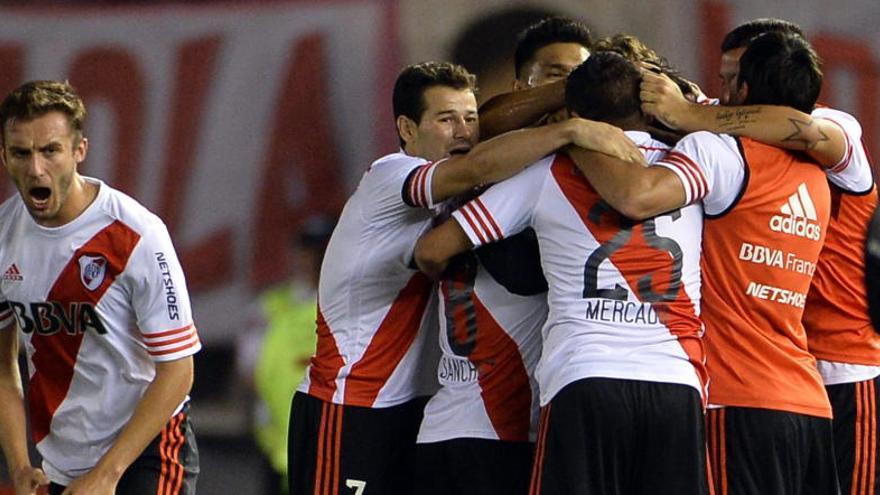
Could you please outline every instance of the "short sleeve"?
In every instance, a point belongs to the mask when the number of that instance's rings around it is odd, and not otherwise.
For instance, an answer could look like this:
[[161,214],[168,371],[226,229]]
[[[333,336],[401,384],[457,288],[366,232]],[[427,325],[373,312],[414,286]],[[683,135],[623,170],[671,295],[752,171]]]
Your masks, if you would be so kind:
[[[436,206],[431,195],[433,175],[439,162],[433,163],[422,158],[410,156],[401,152],[387,155],[375,161],[361,179],[356,192],[353,208],[357,208],[363,220],[374,225],[399,222],[403,215],[410,213],[414,208],[423,209],[432,209]],[[351,198],[349,204],[353,203]]]
[[534,210],[544,182],[549,174],[550,158],[546,158],[541,162],[531,166],[514,176],[491,187],[482,194],[453,212],[452,216],[475,246],[496,242],[504,238],[518,233],[530,226]]
[[375,161],[370,167],[364,177],[360,187],[367,187],[369,195],[384,209],[395,209],[401,206],[432,209],[436,206],[433,200],[432,191],[433,175],[437,166],[445,160],[430,162],[423,158],[410,156],[402,152],[385,156]]
[[706,213],[710,215],[721,213],[732,205],[740,193],[745,175],[745,165],[735,140],[728,135],[718,135],[707,132],[696,132],[686,136],[661,160],[653,165],[663,166],[676,174],[683,184],[686,195],[686,204],[702,201]]
[[141,336],[149,354],[154,361],[170,361],[194,354],[202,347],[193,321],[191,307],[185,278],[167,230],[158,220],[147,227],[126,268],[126,275],[130,284],[131,298]]
[[841,111],[828,108],[817,108],[811,114],[813,118],[826,120],[840,127],[846,139],[846,150],[840,162],[826,171],[829,180],[842,189],[857,193],[865,192],[873,188],[873,179],[870,162],[862,140],[862,128],[856,119],[851,115]]
[[403,184],[401,191],[401,195],[405,204],[412,207],[426,208],[430,209],[436,207],[432,195],[432,188],[433,176],[436,168],[442,161],[422,164],[409,172]]

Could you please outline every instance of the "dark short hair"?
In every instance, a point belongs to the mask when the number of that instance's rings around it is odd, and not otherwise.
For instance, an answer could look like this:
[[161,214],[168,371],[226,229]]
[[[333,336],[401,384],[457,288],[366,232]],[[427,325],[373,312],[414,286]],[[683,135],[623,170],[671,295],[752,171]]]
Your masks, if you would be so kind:
[[[463,67],[449,62],[426,62],[410,65],[403,69],[396,80],[393,92],[393,109],[395,121],[399,116],[406,116],[418,124],[426,108],[426,103],[423,97],[426,90],[432,87],[439,86],[449,87],[458,90],[470,89],[476,93],[476,78]],[[404,143],[401,138],[401,147]]]
[[85,106],[81,98],[68,82],[45,80],[27,82],[14,90],[0,103],[0,132],[5,132],[5,126],[8,120],[13,119],[29,121],[54,111],[65,114],[76,144],[81,139],[84,121],[87,115]]
[[566,105],[569,110],[575,112],[581,117],[599,121],[616,122],[641,113],[639,96],[641,77],[640,71],[633,62],[612,51],[596,51],[569,75],[566,84]]
[[721,51],[726,52],[734,49],[746,47],[752,39],[762,34],[770,32],[775,32],[793,34],[804,37],[804,33],[798,25],[786,20],[771,18],[759,18],[741,24],[729,32],[724,38],[721,44]]
[[821,89],[823,75],[819,58],[808,42],[799,35],[776,32],[768,32],[753,39],[741,57],[737,85],[749,84],[745,104],[768,104],[789,106],[806,113],[812,112]]
[[564,17],[557,16],[544,19],[524,30],[519,36],[515,53],[515,76],[520,79],[523,67],[533,59],[537,51],[548,45],[558,43],[575,43],[579,44],[588,50],[592,50],[593,40],[589,28],[583,23]]

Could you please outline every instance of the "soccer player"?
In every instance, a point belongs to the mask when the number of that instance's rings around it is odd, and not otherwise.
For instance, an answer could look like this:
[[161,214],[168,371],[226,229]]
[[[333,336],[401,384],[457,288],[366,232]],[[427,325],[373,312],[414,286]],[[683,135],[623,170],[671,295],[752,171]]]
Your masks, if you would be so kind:
[[523,31],[519,36],[514,58],[516,78],[514,82],[514,89],[518,90],[536,87],[559,81],[564,81],[568,75],[588,57],[593,44],[591,33],[585,24],[564,17],[552,17],[543,20]]
[[322,266],[318,292],[318,344],[304,381],[293,398],[289,441],[290,485],[293,495],[340,490],[394,495],[413,493],[413,462],[416,436],[427,396],[436,390],[437,360],[432,358],[437,331],[434,284],[412,266],[412,250],[419,235],[430,227],[434,211],[442,201],[484,184],[499,181],[569,142],[590,149],[606,149],[609,132],[580,119],[508,133],[478,145],[478,120],[473,77],[461,67],[445,63],[424,63],[405,68],[394,86],[393,103],[402,150],[375,161],[364,174],[358,188],[346,204],[329,243]]
[[[663,78],[648,74],[642,86],[643,108],[686,131],[706,130],[750,137],[773,145],[804,152],[833,173],[829,174],[833,214],[830,219],[825,242],[805,305],[803,319],[810,351],[818,360],[817,365],[832,404],[835,454],[841,487],[844,493],[865,493],[878,487],[876,429],[878,417],[874,392],[880,375],[880,336],[870,322],[866,290],[864,249],[869,221],[879,201],[859,123],[850,114],[819,106],[808,113],[786,107],[761,105],[730,108],[689,104]],[[736,91],[735,82],[742,53],[752,37],[763,32],[785,32],[799,34],[801,29],[789,22],[776,19],[758,19],[738,26],[726,36],[722,45],[722,101],[727,102]]]
[[[78,174],[78,165],[86,159],[89,143],[82,133],[87,108],[68,83],[36,80],[22,85],[7,96],[0,105],[2,148],[0,159],[20,193],[0,206],[0,356],[0,441],[18,495],[34,494],[39,486],[50,483],[49,494],[80,495],[194,493],[199,457],[188,415],[188,395],[193,379],[193,355],[201,346],[192,318],[185,279],[167,231],[160,219],[131,198],[100,181]],[[23,332],[29,367],[28,414],[33,440],[43,459],[42,469],[30,466],[25,440],[25,417],[17,361],[19,340],[15,327]]]
[[[518,128],[549,120],[551,116],[564,112],[565,100],[565,79],[545,78],[546,85],[529,86],[519,80],[515,83],[513,92],[499,95],[485,103],[481,108],[481,132],[486,135],[493,135],[514,128]],[[626,34],[619,34],[597,40],[592,46],[592,51],[612,51],[639,65],[669,76],[677,83],[693,102],[704,97],[697,86],[681,77],[665,58],[659,55],[634,36]],[[651,123],[649,129],[653,137],[672,144],[681,137],[655,121]]]
[[[743,138],[699,132],[684,137],[662,162],[668,167],[643,168],[595,154],[588,160],[581,160],[581,170],[592,179],[607,202],[632,217],[643,218],[701,200],[706,217],[703,240],[703,320],[706,326],[707,360],[711,384],[709,390],[708,436],[716,457],[711,461],[718,493],[828,494],[838,491],[832,451],[831,408],[812,355],[808,351],[801,316],[826,233],[830,211],[830,193],[824,172],[805,156]],[[753,40],[742,55],[736,90],[730,94],[730,104],[786,105],[806,113],[813,109],[822,82],[816,54],[800,36],[769,32]]]
[[804,34],[800,27],[795,24],[785,20],[770,18],[763,18],[747,22],[734,29],[726,35],[721,45],[721,64],[719,73],[722,83],[722,93],[720,97],[720,104],[727,105],[733,103],[736,98],[736,93],[738,89],[738,77],[740,69],[740,60],[751,40],[764,33],[774,32],[799,36],[804,39]]
[[416,492],[423,495],[456,493],[460,495],[527,494],[537,422],[538,400],[534,372],[541,350],[540,330],[547,316],[547,283],[541,271],[534,232],[524,232],[498,243],[459,255],[440,279],[440,348],[442,352],[437,374],[441,387],[427,404],[417,440],[416,478],[420,481]]
[[[416,472],[420,494],[527,494],[537,423],[538,401],[534,372],[541,350],[540,330],[547,316],[546,292],[547,283],[541,272],[537,241],[533,230],[529,229],[503,241],[460,255],[440,279],[440,346],[442,354],[437,376],[442,388],[428,402],[418,436]],[[513,87],[518,90],[563,79],[589,55],[590,36],[586,26],[564,18],[548,18],[528,28],[520,35],[515,57],[517,78]],[[475,197],[469,193],[460,203]]]
[[565,81],[568,74],[589,56],[593,41],[589,28],[582,23],[563,17],[550,17],[531,26],[519,34],[514,57],[515,75],[513,86],[514,94],[502,95],[487,102],[480,108],[481,118],[481,136],[487,138],[514,128],[520,128],[548,121],[549,116],[565,107],[564,95]]
[[[530,494],[615,493],[708,494],[703,415],[705,371],[699,312],[699,261],[702,212],[695,204],[640,223],[630,221],[608,206],[563,153],[542,160],[516,176],[495,186],[454,212],[452,219],[423,236],[416,246],[416,261],[426,273],[438,273],[456,253],[510,236],[531,225],[537,233],[543,270],[549,284],[549,317],[543,329],[543,351],[536,371],[542,409]],[[596,52],[569,76],[566,91],[567,107],[578,115],[621,126],[652,163],[669,148],[650,138],[638,101],[640,73],[634,64],[611,52]]]

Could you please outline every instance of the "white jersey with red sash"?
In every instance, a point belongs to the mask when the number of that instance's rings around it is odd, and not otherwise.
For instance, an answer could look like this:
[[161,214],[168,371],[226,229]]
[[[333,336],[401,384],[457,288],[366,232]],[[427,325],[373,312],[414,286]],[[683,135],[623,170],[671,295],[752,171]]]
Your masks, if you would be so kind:
[[0,263],[4,274],[0,280],[0,329],[15,321],[24,334],[30,374],[28,408],[33,438],[44,461],[43,466],[51,481],[64,485],[91,469],[111,446],[155,376],[155,362],[171,361],[196,353],[201,346],[193,320],[184,276],[165,226],[160,219],[131,198],[94,179],[86,178],[100,187],[96,199],[80,216],[62,227],[44,228],[34,221],[17,195],[0,206]]
[[331,403],[367,407],[391,407],[436,391],[436,346],[426,345],[437,332],[436,302],[433,282],[412,265],[412,252],[418,237],[431,226],[434,203],[431,194],[433,173],[437,164],[401,152],[388,155],[374,162],[365,173],[357,189],[346,204],[326,250],[321,270],[318,293],[317,349],[299,391]]
[[[601,377],[690,385],[705,396],[705,370],[700,313],[700,252],[702,212],[698,204],[641,222],[632,222],[607,205],[579,172],[569,158],[562,154],[545,158],[518,175],[496,185],[452,214],[475,246],[502,239],[530,226],[537,232],[542,266],[549,285],[549,315],[543,330],[543,352],[536,372],[542,407],[565,385],[584,378]],[[626,132],[653,163],[669,148],[641,132]]]
[[[537,385],[533,375],[541,352],[541,329],[547,317],[546,285],[537,290],[522,291],[506,286],[505,280],[511,278],[541,277],[535,240],[525,234],[501,241],[514,247],[502,251],[491,249],[502,245],[484,246],[479,254],[471,252],[465,253],[456,258],[440,282],[440,346],[442,353],[437,375],[441,388],[428,402],[418,436],[418,443],[434,442],[460,438],[476,438],[522,442],[534,440],[538,408]],[[490,257],[494,257],[494,272],[483,263]],[[497,269],[508,272],[496,279]],[[525,273],[531,269],[538,274]]]

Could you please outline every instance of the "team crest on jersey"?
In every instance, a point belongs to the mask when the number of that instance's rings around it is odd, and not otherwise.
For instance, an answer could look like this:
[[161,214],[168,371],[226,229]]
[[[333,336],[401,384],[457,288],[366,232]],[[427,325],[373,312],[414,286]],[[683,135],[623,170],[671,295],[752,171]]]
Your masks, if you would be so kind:
[[107,260],[102,256],[81,255],[79,259],[80,273],[80,277],[83,284],[88,290],[93,291],[100,286],[104,279],[106,271]]

